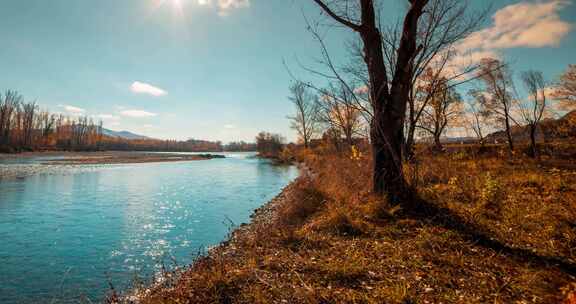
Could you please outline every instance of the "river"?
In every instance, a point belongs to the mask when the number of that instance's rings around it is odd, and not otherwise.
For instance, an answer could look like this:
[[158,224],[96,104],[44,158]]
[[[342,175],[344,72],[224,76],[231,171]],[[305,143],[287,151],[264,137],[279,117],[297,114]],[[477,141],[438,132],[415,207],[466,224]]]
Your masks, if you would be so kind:
[[275,166],[248,153],[230,153],[227,158],[201,161],[110,165],[43,165],[40,158],[0,161],[0,171],[20,170],[33,172],[20,177],[0,180],[0,303],[57,303],[98,302],[109,289],[108,281],[118,289],[126,288],[136,275],[148,277],[160,270],[163,264],[186,264],[191,262],[196,254],[224,240],[232,226],[248,222],[251,213],[279,193],[298,173],[296,168],[287,166]]

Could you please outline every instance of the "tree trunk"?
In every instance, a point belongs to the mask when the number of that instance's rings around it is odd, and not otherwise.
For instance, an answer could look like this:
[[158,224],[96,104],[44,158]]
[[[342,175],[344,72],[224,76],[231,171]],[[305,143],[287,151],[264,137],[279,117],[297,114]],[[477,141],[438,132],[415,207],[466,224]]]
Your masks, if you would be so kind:
[[402,147],[404,143],[403,132],[403,121],[384,112],[383,115],[375,115],[371,128],[371,134],[373,161],[373,189],[376,194],[384,195],[387,194],[389,200],[393,203],[399,203],[407,196],[407,184],[404,177],[402,165]]
[[530,127],[530,131],[531,149],[531,155],[534,159],[535,158],[539,155],[538,154],[536,143],[536,125],[531,125]]
[[359,33],[363,42],[364,60],[366,64],[369,77],[371,102],[374,116],[372,120],[370,133],[373,156],[373,191],[380,195],[388,195],[389,201],[398,202],[407,196],[407,184],[404,177],[402,165],[402,160],[404,144],[404,121],[413,73],[413,58],[418,52],[416,44],[418,21],[428,0],[411,0],[409,8],[404,20],[402,34],[397,52],[396,64],[393,78],[389,83],[382,45],[382,37],[377,24],[379,20],[374,8],[374,0],[360,0],[361,19],[359,24],[338,16],[321,0],[313,0],[319,5],[333,18],[339,22]]
[[388,89],[386,70],[381,68],[385,65],[381,45],[381,37],[379,32],[374,26],[371,31],[367,31],[362,34],[364,45],[365,60],[370,78],[372,105],[374,113],[370,131],[373,159],[373,193],[380,195],[388,195],[389,200],[397,203],[405,196],[406,186],[402,165],[402,152],[404,143],[403,136],[404,119],[407,97],[403,100],[390,93]]
[[441,136],[441,134],[434,134],[434,150],[438,152],[442,151],[443,149],[440,138]]
[[352,129],[350,128],[345,128],[344,134],[345,132],[346,141],[349,147],[353,146],[354,144],[352,132]]
[[415,128],[415,124],[411,123],[410,123],[408,127],[407,138],[406,136],[405,143],[405,151],[404,149],[405,154],[404,157],[408,160],[412,160],[414,156],[414,149],[415,141],[414,143]]
[[514,151],[514,146],[511,129],[510,125],[510,121],[508,116],[506,116],[505,121],[506,129],[506,133],[508,141],[509,148],[510,152]]

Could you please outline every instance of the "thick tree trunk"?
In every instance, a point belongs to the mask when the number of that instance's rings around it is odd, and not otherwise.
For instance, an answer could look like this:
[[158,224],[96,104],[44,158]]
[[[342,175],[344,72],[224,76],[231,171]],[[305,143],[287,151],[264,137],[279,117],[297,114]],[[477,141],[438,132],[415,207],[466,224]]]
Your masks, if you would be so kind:
[[[413,56],[417,53],[416,40],[418,20],[427,1],[413,1],[404,21],[403,32],[399,45],[397,63],[393,78],[389,86],[383,57],[381,35],[376,26],[376,19],[371,0],[362,0],[364,10],[362,16],[364,25],[370,25],[361,32],[364,48],[364,53],[371,85],[371,96],[374,113],[371,129],[371,133],[373,156],[373,189],[375,193],[388,196],[389,200],[394,203],[405,203],[404,199],[408,197],[408,188],[403,172],[404,124],[411,80],[413,75],[412,66]],[[371,22],[366,22],[367,18]]]
[[406,196],[407,184],[404,178],[402,163],[404,140],[404,121],[409,93],[409,88],[413,74],[413,58],[418,51],[416,44],[418,21],[428,0],[410,0],[410,7],[404,20],[402,36],[398,47],[396,63],[393,79],[389,82],[382,47],[382,39],[374,6],[374,0],[360,0],[361,19],[359,24],[337,15],[321,0],[314,0],[326,13],[339,22],[359,33],[363,42],[364,59],[368,71],[370,87],[370,97],[374,116],[371,125],[370,132],[373,156],[373,191],[380,195],[387,195],[390,200],[397,202]]
[[381,35],[374,27],[372,32],[365,32],[362,36],[364,43],[365,59],[372,84],[371,95],[374,114],[370,132],[371,138],[373,161],[373,192],[379,195],[388,195],[388,199],[397,203],[405,196],[406,188],[402,165],[402,153],[404,142],[403,133],[406,99],[396,98],[389,91],[387,87],[387,76],[385,70],[381,68],[385,65],[381,45]]
[[373,189],[375,193],[382,195],[388,195],[388,199],[394,203],[399,203],[407,196],[407,184],[404,177],[402,165],[402,147],[404,143],[403,122],[401,118],[391,116],[391,115],[384,114],[375,116],[371,128],[371,134],[373,161]]

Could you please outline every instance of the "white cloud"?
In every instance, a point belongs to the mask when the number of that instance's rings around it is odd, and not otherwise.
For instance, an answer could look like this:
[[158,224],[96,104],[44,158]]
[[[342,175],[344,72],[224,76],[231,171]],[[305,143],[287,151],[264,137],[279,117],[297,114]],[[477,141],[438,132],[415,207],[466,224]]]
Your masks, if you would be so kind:
[[120,116],[111,114],[97,114],[99,115],[95,115],[95,119],[102,121],[105,127],[112,127],[119,126],[120,124],[120,120],[121,120]]
[[86,110],[81,108],[69,105],[59,105],[59,107],[61,107],[68,113],[72,115],[80,115],[86,112]]
[[493,25],[485,29],[476,32],[464,40],[461,47],[469,49],[479,48],[490,49],[502,49],[520,47],[531,47],[535,48],[553,46],[557,46],[565,36],[569,33],[572,28],[571,24],[560,19],[559,12],[571,3],[565,0],[553,0],[551,1],[543,1],[531,2],[525,1],[504,7],[496,12],[493,17]]
[[109,114],[100,114],[95,116],[98,118],[104,120],[118,120],[121,118],[115,115]]
[[167,93],[165,90],[147,83],[136,81],[131,84],[130,90],[134,93],[139,94],[147,94],[156,97],[167,95]]
[[455,46],[458,55],[450,62],[450,66],[463,68],[473,62],[477,62],[481,59],[486,57],[499,58],[502,50],[513,48],[537,48],[558,46],[572,29],[573,25],[560,19],[559,12],[571,3],[567,0],[538,0],[536,1],[524,1],[504,7],[496,12],[492,17],[493,23],[488,27],[473,33]]
[[228,124],[224,125],[224,128],[227,129],[236,129],[237,127],[235,125],[231,124]]
[[157,114],[141,110],[125,110],[120,112],[120,115],[127,117],[138,118],[142,118],[153,117],[157,116]]
[[[476,50],[464,51],[458,52],[454,57],[450,59],[445,68],[446,72],[450,75],[458,75],[465,71],[469,67],[479,62],[485,58],[489,58],[500,59],[501,57],[500,53],[496,51],[480,49],[481,50]],[[465,75],[461,75],[462,79],[466,79]]]
[[250,7],[250,0],[198,0],[197,3],[202,6],[215,6],[218,10],[218,16],[225,17],[229,15],[231,10],[236,9],[246,8]]

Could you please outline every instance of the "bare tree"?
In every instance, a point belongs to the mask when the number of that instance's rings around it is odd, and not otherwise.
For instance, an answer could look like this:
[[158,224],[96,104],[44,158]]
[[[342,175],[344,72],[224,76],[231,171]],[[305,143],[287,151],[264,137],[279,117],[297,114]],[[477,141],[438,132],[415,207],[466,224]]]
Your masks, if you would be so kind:
[[267,157],[278,157],[283,147],[284,138],[278,134],[274,134],[266,132],[260,132],[256,137],[257,150],[260,156]]
[[0,143],[5,145],[10,144],[12,137],[12,129],[14,126],[14,117],[16,112],[19,111],[19,107],[23,100],[23,97],[14,91],[6,91],[3,97],[0,93]]
[[404,17],[402,33],[398,47],[394,70],[389,76],[384,56],[382,38],[378,23],[374,2],[370,0],[344,1],[331,1],[313,0],[327,15],[340,24],[356,32],[361,38],[364,52],[363,56],[369,77],[370,99],[373,114],[370,133],[372,149],[373,165],[373,191],[378,194],[387,194],[392,201],[396,201],[406,196],[407,186],[402,167],[402,153],[404,142],[404,122],[410,85],[414,72],[414,59],[419,50],[416,43],[418,32],[418,22],[429,0],[410,0],[408,9]]
[[57,116],[54,114],[52,114],[47,111],[43,111],[39,113],[38,118],[37,128],[40,130],[42,139],[43,141],[42,145],[47,145],[49,142],[49,137],[54,133],[55,129],[56,122]]
[[303,141],[305,148],[309,147],[310,140],[319,132],[318,113],[318,106],[317,97],[310,93],[305,84],[298,82],[290,87],[291,96],[289,98],[294,105],[296,110],[295,116],[289,116],[291,123],[291,127],[296,130],[299,136]]
[[324,123],[328,125],[328,129],[339,129],[341,134],[345,137],[346,143],[350,146],[354,144],[354,136],[360,135],[362,125],[361,118],[361,112],[356,106],[351,93],[341,84],[339,85],[332,85],[327,89],[322,90],[323,94],[319,100],[318,104],[319,112],[319,119]]
[[462,99],[455,89],[447,87],[446,82],[441,82],[440,84],[432,86],[426,86],[424,90],[433,90],[434,92],[433,96],[429,101],[424,109],[422,118],[418,125],[418,127],[431,135],[434,140],[434,149],[440,152],[443,148],[441,142],[441,137],[446,131],[447,127],[455,122],[462,112]]
[[495,118],[497,122],[504,125],[506,135],[510,152],[514,150],[514,143],[512,135],[512,123],[518,124],[512,115],[514,100],[514,85],[509,69],[498,60],[491,58],[486,58],[481,60],[481,65],[479,71],[479,77],[484,82],[485,88],[485,93],[490,95],[482,100],[484,101],[483,107],[487,111]]
[[566,110],[570,110],[576,108],[576,65],[569,65],[567,70],[563,74],[560,78],[560,80],[555,89],[552,97],[561,101],[562,108]]
[[470,90],[469,94],[472,98],[466,103],[467,107],[465,114],[465,124],[469,130],[470,128],[475,135],[482,148],[485,144],[485,130],[487,126],[487,122],[489,114],[483,107],[484,104],[486,104],[485,96],[482,92],[475,90]]
[[33,102],[31,103],[24,103],[22,107],[23,112],[22,121],[22,129],[23,143],[25,147],[32,148],[32,139],[34,128],[35,115],[38,108],[37,104]]
[[547,104],[546,91],[546,84],[542,72],[530,70],[522,73],[521,76],[525,86],[529,93],[528,101],[520,103],[520,114],[525,124],[529,127],[531,148],[531,157],[537,157],[538,153],[536,142],[536,133],[540,122],[544,116]]

